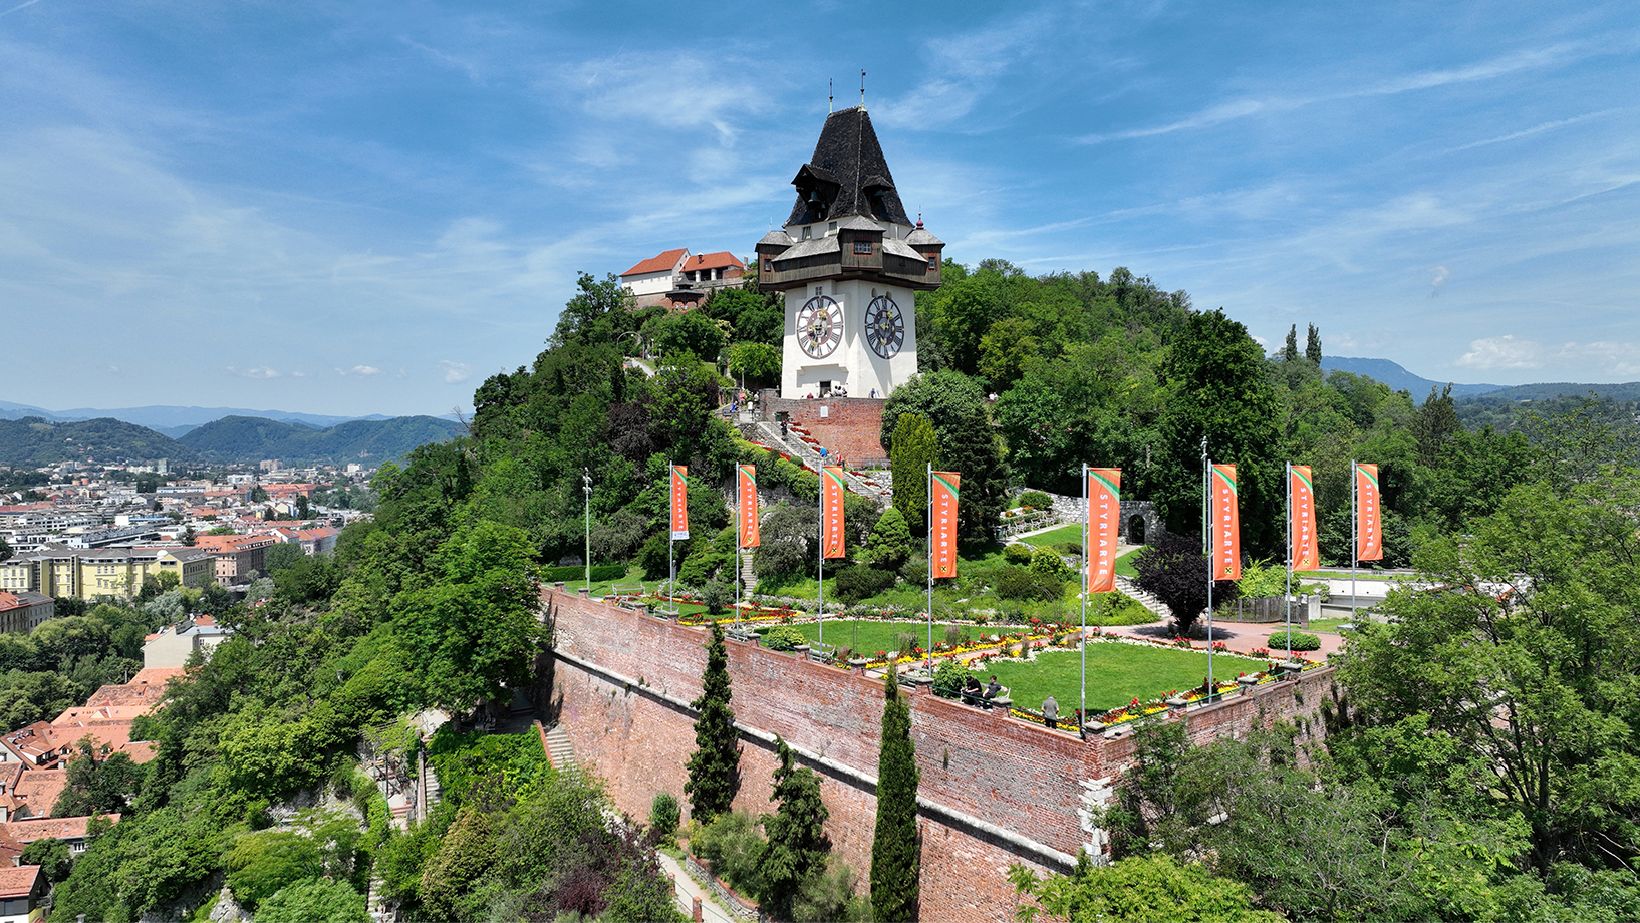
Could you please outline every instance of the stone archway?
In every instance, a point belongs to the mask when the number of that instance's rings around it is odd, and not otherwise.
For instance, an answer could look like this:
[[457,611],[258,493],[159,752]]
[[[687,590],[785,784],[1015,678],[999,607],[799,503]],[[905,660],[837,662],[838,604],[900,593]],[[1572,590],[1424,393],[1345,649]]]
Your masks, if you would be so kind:
[[1126,543],[1137,545],[1154,540],[1165,531],[1154,504],[1147,500],[1124,500],[1120,502],[1121,526],[1121,537]]

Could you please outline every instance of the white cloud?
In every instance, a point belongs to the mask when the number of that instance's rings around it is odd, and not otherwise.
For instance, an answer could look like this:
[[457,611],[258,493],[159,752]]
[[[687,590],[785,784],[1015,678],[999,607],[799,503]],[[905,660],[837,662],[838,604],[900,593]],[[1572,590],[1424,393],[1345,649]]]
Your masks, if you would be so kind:
[[1449,268],[1444,265],[1438,265],[1432,269],[1430,284],[1430,294],[1432,297],[1438,294],[1451,275]]
[[344,375],[350,375],[364,377],[373,376],[378,374],[382,371],[377,367],[364,364],[359,364],[347,369],[337,369],[338,373]]
[[447,383],[459,383],[467,380],[471,374],[469,364],[446,359],[438,363],[443,375],[443,380]]
[[1470,349],[1456,360],[1456,365],[1478,369],[1515,369],[1538,368],[1543,364],[1543,347],[1535,341],[1517,338],[1513,334],[1476,339],[1470,342]]
[[270,367],[260,366],[242,369],[229,365],[226,370],[233,374],[252,379],[266,380],[281,377],[281,372]]

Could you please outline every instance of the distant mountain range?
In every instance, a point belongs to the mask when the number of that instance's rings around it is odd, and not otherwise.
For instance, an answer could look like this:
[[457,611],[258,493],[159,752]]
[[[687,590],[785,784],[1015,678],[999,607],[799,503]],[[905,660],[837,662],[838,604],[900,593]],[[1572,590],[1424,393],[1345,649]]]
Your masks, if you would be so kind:
[[173,437],[179,437],[193,428],[229,416],[258,417],[287,422],[303,423],[315,428],[322,428],[353,420],[390,420],[389,415],[375,414],[356,416],[340,416],[276,410],[172,405],[149,405],[120,408],[76,408],[53,410],[0,400],[0,419],[18,419],[31,416],[54,422],[110,418],[147,427]]
[[421,444],[448,440],[462,432],[459,422],[425,415],[348,420],[322,429],[306,423],[249,416],[230,415],[204,423],[175,438],[151,428],[108,417],[85,420],[51,420],[31,415],[18,419],[0,419],[0,464],[33,467],[90,457],[100,461],[168,459],[175,462],[253,463],[265,458],[278,458],[291,466],[318,463],[375,465],[402,457]]
[[[1640,401],[1640,382],[1601,383],[1550,382],[1510,386],[1491,384],[1453,383],[1452,395],[1457,400],[1513,403],[1590,395],[1615,401]],[[1439,390],[1447,384],[1418,376],[1392,360],[1377,358],[1324,356],[1321,367],[1328,371],[1344,371],[1373,378],[1395,389],[1409,391],[1415,403],[1422,403],[1433,389]]]

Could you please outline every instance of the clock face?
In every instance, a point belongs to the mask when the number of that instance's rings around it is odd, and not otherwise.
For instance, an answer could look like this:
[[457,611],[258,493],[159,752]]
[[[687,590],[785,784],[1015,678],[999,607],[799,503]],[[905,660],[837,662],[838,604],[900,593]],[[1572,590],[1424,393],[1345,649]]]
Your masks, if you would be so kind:
[[905,322],[900,308],[892,298],[885,294],[873,298],[866,310],[864,317],[865,334],[868,344],[875,353],[885,359],[894,357],[900,350],[905,340]]
[[841,341],[843,321],[841,307],[835,300],[827,296],[820,295],[810,298],[799,310],[796,321],[796,332],[799,343],[804,353],[813,358],[819,359],[830,355]]

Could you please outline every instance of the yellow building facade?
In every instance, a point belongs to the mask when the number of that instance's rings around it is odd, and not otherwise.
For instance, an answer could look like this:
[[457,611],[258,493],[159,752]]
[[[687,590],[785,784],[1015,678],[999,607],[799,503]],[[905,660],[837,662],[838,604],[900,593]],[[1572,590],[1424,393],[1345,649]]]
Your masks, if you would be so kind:
[[0,589],[32,591],[55,597],[72,597],[90,601],[101,597],[132,598],[140,591],[145,578],[165,573],[176,574],[180,586],[203,587],[215,578],[215,563],[212,555],[203,550],[188,548],[127,548],[81,549],[46,548],[0,563]]

